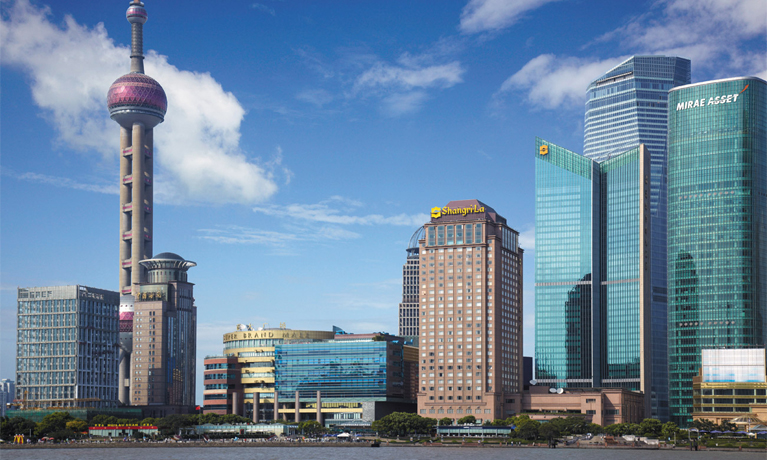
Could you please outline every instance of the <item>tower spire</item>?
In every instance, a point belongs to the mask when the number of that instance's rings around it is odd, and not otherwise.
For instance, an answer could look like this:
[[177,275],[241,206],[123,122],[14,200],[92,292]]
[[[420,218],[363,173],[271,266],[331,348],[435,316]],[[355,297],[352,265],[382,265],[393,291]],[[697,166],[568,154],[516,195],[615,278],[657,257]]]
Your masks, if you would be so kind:
[[143,51],[143,25],[148,19],[147,13],[144,7],[144,3],[139,0],[132,0],[126,13],[127,20],[131,23],[131,65],[130,69],[131,73],[144,73],[144,69],[143,62],[144,58]]

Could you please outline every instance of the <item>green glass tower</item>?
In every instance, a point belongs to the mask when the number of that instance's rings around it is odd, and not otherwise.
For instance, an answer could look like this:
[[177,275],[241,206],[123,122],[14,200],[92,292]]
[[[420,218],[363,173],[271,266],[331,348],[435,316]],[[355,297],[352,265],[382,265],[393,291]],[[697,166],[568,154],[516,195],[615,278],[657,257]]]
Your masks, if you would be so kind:
[[649,244],[650,236],[650,154],[643,145],[598,162],[537,138],[535,181],[536,187],[536,262],[535,275],[536,379],[541,384],[557,387],[618,387],[644,392],[646,396],[645,414],[649,414],[652,351],[650,345],[651,277]]
[[671,420],[682,426],[688,425],[692,418],[693,396],[692,380],[701,366],[701,349],[764,347],[767,331],[767,82],[756,77],[740,77],[680,86],[669,91],[668,248],[669,386]]

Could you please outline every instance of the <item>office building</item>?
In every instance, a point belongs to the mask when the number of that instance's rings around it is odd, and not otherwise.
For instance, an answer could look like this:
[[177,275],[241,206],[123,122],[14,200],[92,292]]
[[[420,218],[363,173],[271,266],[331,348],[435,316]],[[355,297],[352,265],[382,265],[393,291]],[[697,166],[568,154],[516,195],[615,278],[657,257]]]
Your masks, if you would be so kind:
[[625,151],[644,144],[650,155],[650,166],[651,262],[652,293],[651,306],[651,336],[653,347],[651,398],[652,417],[668,421],[667,326],[666,245],[667,167],[667,150],[666,146],[668,111],[667,104],[668,92],[671,88],[691,83],[690,61],[679,57],[659,56],[633,56],[594,80],[588,87],[584,128],[584,156],[599,162],[606,160]]
[[418,414],[426,417],[459,419],[472,414],[479,420],[506,418],[504,407],[506,395],[522,392],[523,359],[522,354],[522,282],[523,250],[519,246],[519,236],[494,209],[477,200],[463,200],[432,208],[430,221],[424,225],[425,237],[419,242],[420,293],[419,371]]
[[161,253],[150,259],[142,260],[141,264],[147,271],[147,282],[137,284],[133,328],[133,353],[130,376],[132,385],[131,405],[144,407],[145,417],[161,417],[171,414],[192,412],[195,406],[197,308],[194,303],[193,286],[187,279],[187,271],[197,264],[172,253]]
[[315,420],[327,427],[358,430],[368,430],[372,422],[394,411],[415,412],[418,352],[416,348],[404,344],[403,338],[383,333],[349,334],[334,327],[334,331],[315,331],[286,329],[283,323],[279,328],[260,328],[255,331],[251,325],[238,325],[237,330],[224,335],[224,355],[205,357],[205,376],[204,413],[243,415],[257,423],[283,419],[289,421]]
[[17,319],[16,396],[21,409],[114,408],[117,404],[117,352],[115,348],[118,338],[118,311],[119,293],[78,285],[66,286],[19,288],[17,292],[18,313]]
[[693,380],[701,366],[701,349],[765,347],[767,321],[767,82],[756,77],[740,77],[693,84],[672,89],[669,94],[668,218],[669,374],[671,420],[683,427],[691,421],[693,408]]
[[250,325],[237,325],[237,330],[223,335],[224,355],[207,356],[204,361],[204,413],[229,414],[241,415],[250,418],[255,422],[274,420],[275,354],[275,346],[295,341],[308,343],[335,338],[335,331],[316,331],[287,329],[283,323],[277,328],[264,327],[255,329]]
[[378,333],[365,334],[337,334],[334,339],[308,343],[284,343],[275,346],[275,366],[276,382],[275,387],[279,405],[277,417],[296,422],[307,420],[315,420],[329,428],[359,431],[370,430],[372,422],[394,412],[416,412],[416,391],[406,382],[416,376],[408,376],[408,362],[415,364],[418,358],[417,349],[404,344],[401,337]]
[[123,297],[120,302],[120,402],[128,405],[131,392],[128,372],[131,367],[133,300],[138,285],[146,281],[146,272],[139,262],[152,257],[153,247],[153,128],[163,121],[167,108],[167,100],[164,90],[158,82],[144,73],[143,36],[143,26],[148,18],[143,2],[132,0],[126,13],[127,20],[131,25],[130,73],[120,77],[110,86],[107,96],[107,104],[110,115],[120,126],[120,174],[119,178],[120,198],[119,273],[119,292]]
[[761,416],[767,412],[767,368],[764,348],[753,348],[749,349],[703,349],[701,353],[701,368],[699,374],[693,378],[693,411],[692,416],[694,420],[708,419],[719,425],[724,421],[731,421],[744,415]]
[[403,282],[402,303],[399,304],[399,336],[403,337],[417,344],[419,325],[419,262],[420,258],[419,253],[419,240],[423,239],[424,235],[423,227],[420,227],[412,236],[409,244],[406,250],[407,256],[406,262],[403,266],[403,271],[402,278]]
[[617,387],[644,392],[649,406],[648,390],[651,368],[650,330],[649,199],[649,155],[644,144],[600,163],[537,138],[535,165],[535,220],[536,224],[535,311],[536,348],[535,365],[537,383],[555,388]]
[[2,379],[0,382],[0,417],[5,416],[6,411],[13,402],[15,397],[15,382],[9,379]]

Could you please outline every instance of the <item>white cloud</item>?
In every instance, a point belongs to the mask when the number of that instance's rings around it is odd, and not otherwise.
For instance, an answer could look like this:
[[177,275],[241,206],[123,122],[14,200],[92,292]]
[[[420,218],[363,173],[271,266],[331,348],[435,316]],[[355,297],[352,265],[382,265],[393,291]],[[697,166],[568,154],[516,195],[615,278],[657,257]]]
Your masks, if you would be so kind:
[[521,231],[519,235],[519,246],[525,250],[525,252],[529,254],[535,250],[535,226],[528,226],[525,230]]
[[459,62],[455,61],[448,64],[409,68],[382,63],[377,63],[357,78],[356,87],[397,86],[407,89],[437,87],[449,88],[462,81],[464,71]]
[[513,91],[523,91],[527,93],[527,100],[533,105],[550,109],[562,106],[583,106],[585,99],[586,89],[591,81],[625,59],[626,58],[616,58],[604,60],[588,59],[583,59],[572,57],[558,57],[552,54],[544,54],[533,59],[503,83],[494,98],[503,98],[504,94]]
[[585,101],[585,91],[591,81],[632,54],[654,54],[685,57],[691,60],[694,75],[705,75],[693,81],[744,75],[767,75],[767,55],[764,44],[767,40],[767,3],[763,0],[663,0],[655,3],[650,11],[629,21],[624,25],[599,37],[590,44],[608,43],[616,47],[627,56],[607,59],[569,57],[546,54],[537,56],[504,82],[496,95],[496,102],[510,91],[525,92],[528,103],[549,109],[565,106],[581,106]]
[[111,185],[99,184],[88,184],[79,182],[69,178],[53,176],[29,172],[20,174],[6,173],[4,171],[4,175],[8,175],[20,180],[45,184],[57,187],[107,194],[119,194],[119,187],[115,184]]
[[[128,71],[130,53],[128,47],[116,46],[101,23],[89,30],[67,15],[61,27],[50,23],[48,9],[37,8],[25,0],[19,0],[5,10],[0,31],[0,40],[3,44],[2,63],[22,69],[29,77],[33,99],[57,130],[60,141],[78,151],[99,153],[108,158],[114,158],[118,149],[118,127],[108,116],[106,109],[106,94],[111,82]],[[161,201],[183,203],[258,203],[277,192],[272,171],[248,158],[239,146],[241,124],[245,111],[232,93],[226,92],[210,74],[180,70],[169,63],[167,57],[150,51],[145,61],[147,73],[161,83],[166,91],[169,106],[165,122],[156,128],[155,140],[157,173],[156,182]],[[130,34],[127,23],[121,33]]]
[[271,15],[272,16],[276,16],[276,12],[275,12],[274,8],[268,6],[260,3],[253,3],[250,7],[254,9]]
[[464,8],[462,12],[459,27],[462,32],[467,33],[474,33],[499,30],[510,26],[517,22],[521,15],[528,11],[539,8],[540,6],[557,0],[471,0]]
[[310,89],[299,92],[296,96],[296,99],[305,102],[309,103],[316,106],[320,108],[329,103],[333,100],[332,94],[327,91],[323,89]]
[[382,101],[382,110],[386,115],[394,116],[417,111],[428,98],[425,90],[433,88],[440,89],[449,88],[463,81],[462,76],[466,71],[457,60],[446,64],[429,64],[435,56],[427,55],[415,56],[405,53],[400,58],[397,65],[377,62],[359,76],[355,82],[352,94],[357,95],[364,91],[380,97]]
[[[262,206],[253,208],[254,211],[263,214],[302,221],[321,222],[339,225],[378,225],[383,224],[414,227],[422,225],[428,220],[427,214],[417,214],[413,215],[401,214],[390,216],[385,216],[377,214],[359,215],[352,215],[348,213],[349,209],[358,207],[362,204],[354,201],[350,202],[340,197],[331,197],[330,199],[314,204],[295,204]],[[348,204],[347,209],[338,209],[338,204]]]
[[360,234],[334,226],[329,225],[316,228],[291,228],[286,231],[275,231],[236,226],[217,227],[213,229],[199,229],[199,238],[224,244],[236,244],[259,245],[277,248],[286,248],[292,243],[307,241],[331,241],[355,239],[360,238]]
[[650,13],[631,20],[625,25],[600,37],[597,41],[608,41],[619,40],[624,47],[637,53],[652,53],[683,56],[692,60],[693,68],[702,68],[712,70],[716,77],[758,73],[767,69],[764,51],[764,40],[758,45],[760,49],[756,50],[751,46],[741,46],[745,41],[767,36],[767,3],[763,0],[667,0],[656,3]]

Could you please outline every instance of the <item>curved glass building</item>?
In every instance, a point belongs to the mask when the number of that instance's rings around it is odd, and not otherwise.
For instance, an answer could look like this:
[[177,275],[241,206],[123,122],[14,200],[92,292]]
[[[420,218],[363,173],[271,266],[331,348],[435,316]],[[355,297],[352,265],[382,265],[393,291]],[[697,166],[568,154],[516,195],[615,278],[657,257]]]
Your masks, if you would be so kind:
[[767,82],[755,77],[739,77],[682,86],[669,91],[668,248],[668,287],[669,375],[671,420],[685,427],[691,420],[693,405],[693,379],[701,366],[701,349],[764,347],[767,331]]

